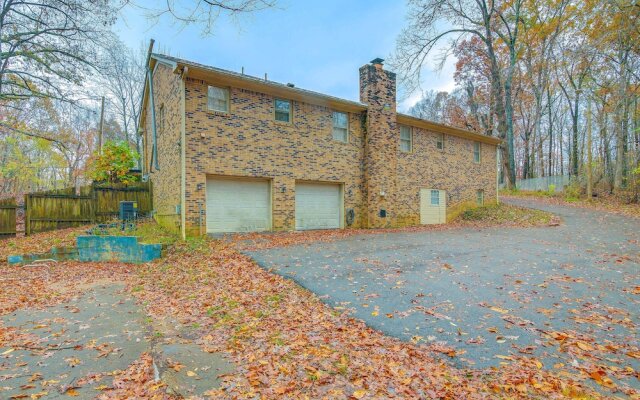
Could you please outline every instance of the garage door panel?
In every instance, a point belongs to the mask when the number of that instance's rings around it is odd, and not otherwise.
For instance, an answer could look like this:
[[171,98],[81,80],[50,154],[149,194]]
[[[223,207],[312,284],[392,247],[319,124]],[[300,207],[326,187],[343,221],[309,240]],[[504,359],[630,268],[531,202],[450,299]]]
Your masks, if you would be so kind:
[[296,185],[296,194],[295,198],[296,206],[296,230],[322,229],[331,229],[340,228],[341,212],[341,193],[339,185],[300,183]]
[[207,232],[212,233],[260,231],[270,230],[271,226],[270,196],[269,181],[234,180],[210,178],[207,182]]

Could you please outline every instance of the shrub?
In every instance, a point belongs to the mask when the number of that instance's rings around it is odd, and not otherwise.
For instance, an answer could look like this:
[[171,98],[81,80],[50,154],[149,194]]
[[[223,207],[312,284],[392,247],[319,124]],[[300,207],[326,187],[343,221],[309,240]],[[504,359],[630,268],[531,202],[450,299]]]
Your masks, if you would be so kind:
[[567,185],[564,190],[565,198],[568,201],[575,201],[579,199],[582,192],[582,189],[579,183],[575,181],[574,181]]
[[90,176],[93,180],[98,182],[119,183],[131,183],[137,180],[136,176],[129,174],[130,170],[135,167],[136,162],[139,157],[138,153],[131,148],[127,142],[123,141],[118,142],[108,141],[103,147],[102,154],[94,153],[90,166]]
[[555,194],[556,186],[557,185],[551,184],[548,187],[548,193],[551,197],[552,196]]

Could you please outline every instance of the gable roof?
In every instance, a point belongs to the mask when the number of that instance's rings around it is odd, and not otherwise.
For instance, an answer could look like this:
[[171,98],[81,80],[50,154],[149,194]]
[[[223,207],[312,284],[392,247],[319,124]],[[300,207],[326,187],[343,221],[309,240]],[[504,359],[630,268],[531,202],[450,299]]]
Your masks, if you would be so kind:
[[[164,64],[170,68],[177,74],[181,73],[186,68],[188,78],[199,79],[211,83],[241,88],[293,100],[327,107],[346,112],[362,112],[367,110],[368,106],[364,103],[348,100],[293,86],[211,66],[175,57],[157,53],[151,53],[148,67],[153,71],[158,63]],[[463,129],[442,124],[401,113],[397,113],[397,123],[431,131],[496,145],[500,144],[502,140],[496,137],[486,135]],[[140,122],[142,126],[148,93],[146,79],[142,103],[142,110]]]
[[266,93],[312,104],[327,106],[350,112],[359,112],[367,110],[367,105],[362,103],[348,100],[293,86],[252,76],[194,62],[170,56],[154,53],[152,53],[152,59],[173,66],[174,69],[181,70],[184,66],[188,67],[188,77],[195,79],[199,79],[214,83],[218,82],[230,86],[254,90],[262,93]]

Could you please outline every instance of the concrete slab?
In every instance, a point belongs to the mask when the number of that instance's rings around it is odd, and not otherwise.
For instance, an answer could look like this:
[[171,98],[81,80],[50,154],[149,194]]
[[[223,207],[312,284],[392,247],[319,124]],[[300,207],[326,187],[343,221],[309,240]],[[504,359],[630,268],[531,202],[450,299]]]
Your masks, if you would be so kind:
[[[28,334],[28,338],[19,341],[21,346],[0,348],[0,399],[23,395],[46,399],[68,398],[67,389],[73,389],[78,398],[92,398],[111,387],[114,372],[125,369],[145,352],[152,354],[161,378],[167,383],[169,392],[185,396],[201,395],[221,384],[220,375],[232,372],[236,368],[220,354],[205,352],[192,341],[197,338],[189,329],[175,322],[165,324],[148,318],[131,295],[124,290],[124,284],[97,282],[82,295],[66,303],[40,310],[22,310],[0,317],[1,324],[6,328],[16,328],[18,332]],[[161,342],[151,332],[160,332]]]
[[112,377],[107,374],[117,370],[124,370],[145,351],[150,351],[150,343],[145,339],[144,316],[131,297],[122,292],[123,284],[110,284],[93,288],[68,303],[41,310],[20,310],[1,318],[4,327],[15,327],[32,335],[32,340],[22,348],[0,348],[0,399],[21,394],[29,396],[47,391],[46,399],[68,397],[63,392],[70,387],[75,387],[81,398],[91,398],[97,395],[100,385],[111,385]]
[[203,352],[199,345],[188,343],[175,343],[173,344],[160,344],[155,349],[161,354],[157,363],[160,370],[161,379],[169,386],[171,392],[182,397],[201,396],[210,389],[217,388],[221,385],[220,375],[231,373],[235,369],[234,365],[225,359],[221,354]]

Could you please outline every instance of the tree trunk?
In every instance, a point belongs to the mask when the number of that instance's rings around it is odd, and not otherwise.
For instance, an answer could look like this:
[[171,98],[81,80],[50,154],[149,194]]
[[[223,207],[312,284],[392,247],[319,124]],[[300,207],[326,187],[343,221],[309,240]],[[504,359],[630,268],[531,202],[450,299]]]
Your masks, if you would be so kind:
[[579,92],[576,95],[574,108],[574,112],[572,114],[572,136],[571,159],[571,173],[574,177],[578,177],[578,122]]
[[592,166],[592,145],[591,106],[591,102],[590,98],[588,103],[587,118],[587,139],[586,143],[587,159],[586,171],[587,183],[587,199],[591,200],[592,198],[593,185]]
[[619,66],[618,77],[619,81],[618,86],[618,95],[616,111],[616,164],[614,180],[614,190],[618,190],[622,188],[624,183],[623,180],[626,169],[626,142],[628,126],[628,111],[627,88],[628,83],[627,62],[629,51],[624,49],[622,32],[618,32],[619,43],[618,58]]

